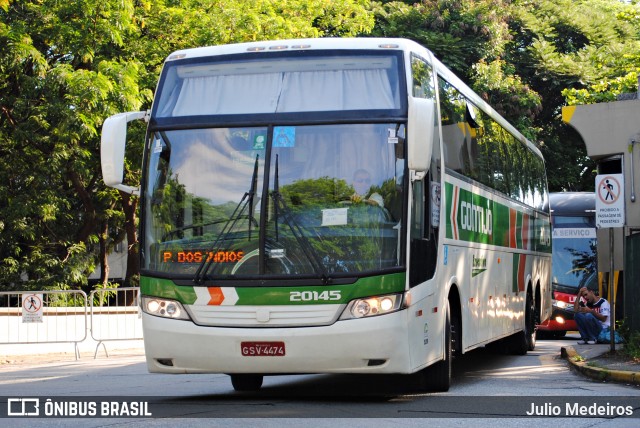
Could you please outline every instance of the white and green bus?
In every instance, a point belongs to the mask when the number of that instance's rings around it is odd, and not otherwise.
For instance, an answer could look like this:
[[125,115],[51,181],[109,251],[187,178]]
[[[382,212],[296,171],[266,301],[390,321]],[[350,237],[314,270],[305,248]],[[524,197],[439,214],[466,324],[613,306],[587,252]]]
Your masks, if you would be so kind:
[[[146,359],[151,373],[227,373],[236,391],[260,389],[264,375],[315,373],[406,374],[407,381],[424,389],[444,391],[450,388],[452,357],[497,341],[514,353],[523,354],[535,347],[535,326],[550,317],[551,243],[545,168],[541,152],[421,45],[405,39],[354,38],[269,41],[191,49],[174,52],[165,61],[150,112],[121,113],[104,122],[101,153],[105,184],[141,196],[140,247],[141,273],[140,288]],[[144,118],[148,123],[141,187],[123,184],[123,165],[128,121]]]

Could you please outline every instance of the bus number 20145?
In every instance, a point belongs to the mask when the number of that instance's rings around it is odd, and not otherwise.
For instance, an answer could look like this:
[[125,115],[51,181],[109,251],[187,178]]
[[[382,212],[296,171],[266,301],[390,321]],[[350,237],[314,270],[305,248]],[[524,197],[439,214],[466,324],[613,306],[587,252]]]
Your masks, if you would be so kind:
[[293,302],[322,301],[339,301],[341,298],[341,292],[338,290],[326,290],[321,292],[315,291],[290,291],[290,301]]

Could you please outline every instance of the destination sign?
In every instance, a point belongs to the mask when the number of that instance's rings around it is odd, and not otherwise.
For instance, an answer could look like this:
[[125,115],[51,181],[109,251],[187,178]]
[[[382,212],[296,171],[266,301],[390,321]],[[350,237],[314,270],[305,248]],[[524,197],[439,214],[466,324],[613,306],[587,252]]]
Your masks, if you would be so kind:
[[245,255],[244,251],[232,250],[226,250],[214,252],[213,251],[195,250],[188,250],[174,251],[166,250],[162,252],[162,261],[165,263],[202,263],[203,261],[217,263],[238,263]]

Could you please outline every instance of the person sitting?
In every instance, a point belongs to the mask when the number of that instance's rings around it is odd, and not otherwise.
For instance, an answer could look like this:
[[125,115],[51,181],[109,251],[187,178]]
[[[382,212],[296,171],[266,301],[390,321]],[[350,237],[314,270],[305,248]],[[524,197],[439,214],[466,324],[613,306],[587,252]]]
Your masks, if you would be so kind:
[[610,327],[610,306],[608,301],[604,298],[600,298],[591,290],[583,286],[577,294],[574,306],[574,319],[577,325],[582,339],[578,344],[595,344],[600,333],[603,329]]

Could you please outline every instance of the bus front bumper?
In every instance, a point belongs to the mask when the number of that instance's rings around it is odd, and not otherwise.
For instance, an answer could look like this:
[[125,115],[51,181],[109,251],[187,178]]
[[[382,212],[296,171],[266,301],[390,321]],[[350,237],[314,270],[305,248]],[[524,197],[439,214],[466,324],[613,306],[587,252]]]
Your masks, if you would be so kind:
[[[273,374],[318,373],[407,373],[411,372],[405,310],[390,314],[368,318],[340,321],[328,326],[288,328],[235,328],[198,326],[190,321],[166,319],[143,313],[142,316],[146,358],[149,371],[163,373],[250,373]],[[285,346],[281,355],[243,356],[243,344],[256,343],[281,343]]]
[[554,306],[551,318],[544,323],[537,326],[538,330],[551,332],[572,331],[577,331],[577,326],[573,318],[573,310],[561,309]]

